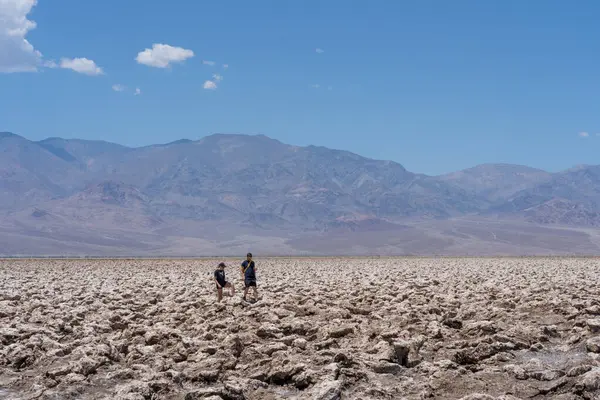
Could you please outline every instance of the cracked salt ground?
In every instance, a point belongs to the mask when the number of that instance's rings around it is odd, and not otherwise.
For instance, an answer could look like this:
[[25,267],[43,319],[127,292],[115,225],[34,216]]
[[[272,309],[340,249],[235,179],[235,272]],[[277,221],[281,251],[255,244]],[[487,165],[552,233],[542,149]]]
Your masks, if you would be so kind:
[[19,395],[15,392],[7,389],[0,388],[0,400],[25,400],[25,397],[23,397]]
[[129,400],[168,399],[252,400],[287,399],[544,399],[590,399],[600,397],[600,334],[599,263],[594,259],[524,258],[481,259],[473,258],[416,259],[412,258],[302,259],[260,259],[261,299],[257,304],[245,304],[237,297],[217,305],[210,276],[218,260],[103,260],[91,261],[45,260],[0,261],[0,394],[0,399],[106,399]]
[[537,360],[544,365],[556,370],[563,370],[568,369],[570,364],[579,364],[591,359],[585,348],[586,347],[581,345],[577,348],[569,349],[559,349],[539,350],[533,351],[529,350],[515,353],[515,362],[524,363],[532,362],[532,360]]

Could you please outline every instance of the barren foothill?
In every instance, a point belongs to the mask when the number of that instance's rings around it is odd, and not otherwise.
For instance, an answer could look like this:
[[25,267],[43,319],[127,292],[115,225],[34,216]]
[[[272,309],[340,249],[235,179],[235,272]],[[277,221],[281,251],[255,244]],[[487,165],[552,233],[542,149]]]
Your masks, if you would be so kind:
[[455,399],[591,399],[600,396],[600,260],[588,258],[256,258],[260,301],[250,305],[240,301],[242,287],[238,267],[241,260],[227,260],[227,278],[236,285],[237,295],[218,304],[211,275],[220,260],[0,260],[0,399],[211,399]]

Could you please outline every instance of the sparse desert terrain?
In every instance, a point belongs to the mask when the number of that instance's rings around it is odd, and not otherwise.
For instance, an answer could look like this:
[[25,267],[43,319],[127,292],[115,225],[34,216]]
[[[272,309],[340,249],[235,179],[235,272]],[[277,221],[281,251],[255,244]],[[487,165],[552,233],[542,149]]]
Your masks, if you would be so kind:
[[256,258],[261,299],[255,304],[241,303],[240,260],[228,260],[227,277],[236,284],[237,294],[217,305],[211,275],[219,260],[0,260],[0,399],[227,399],[495,399],[585,399],[600,398],[600,261],[592,258]]

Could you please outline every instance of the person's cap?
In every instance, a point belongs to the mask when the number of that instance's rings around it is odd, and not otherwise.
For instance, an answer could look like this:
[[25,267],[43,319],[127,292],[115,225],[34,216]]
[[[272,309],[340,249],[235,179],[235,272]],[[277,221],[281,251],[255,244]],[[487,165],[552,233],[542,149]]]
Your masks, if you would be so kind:
[[222,262],[217,266],[220,267],[226,267],[226,264],[223,262]]
[[247,257],[252,257],[252,253],[247,253]]

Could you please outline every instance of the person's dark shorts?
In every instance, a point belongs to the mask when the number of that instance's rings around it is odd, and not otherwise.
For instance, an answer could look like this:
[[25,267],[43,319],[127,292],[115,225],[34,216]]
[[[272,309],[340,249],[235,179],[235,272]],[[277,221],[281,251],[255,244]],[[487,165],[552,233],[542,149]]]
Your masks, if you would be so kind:
[[[216,287],[217,289],[225,288],[225,286],[229,283],[226,281],[224,282],[218,282],[218,284]],[[221,284],[221,288],[218,286],[219,284],[220,286]]]
[[245,280],[245,287],[250,287],[254,286],[255,287],[257,286],[256,281],[257,280]]

